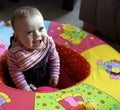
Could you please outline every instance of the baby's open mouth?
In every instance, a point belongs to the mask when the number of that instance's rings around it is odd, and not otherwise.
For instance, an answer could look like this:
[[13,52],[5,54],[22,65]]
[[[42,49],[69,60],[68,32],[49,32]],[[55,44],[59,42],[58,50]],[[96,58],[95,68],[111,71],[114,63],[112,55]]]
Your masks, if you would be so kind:
[[41,43],[42,41],[41,40],[38,40],[33,42],[35,45],[36,43],[36,45]]
[[35,40],[37,41],[33,41],[33,46],[40,49],[44,49],[46,46],[44,42],[42,41],[44,40]]

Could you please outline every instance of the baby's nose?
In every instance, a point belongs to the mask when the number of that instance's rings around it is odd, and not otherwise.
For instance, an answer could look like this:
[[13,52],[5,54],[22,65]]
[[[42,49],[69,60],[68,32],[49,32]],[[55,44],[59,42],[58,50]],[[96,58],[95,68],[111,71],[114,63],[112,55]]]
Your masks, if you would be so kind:
[[35,37],[41,37],[43,35],[38,31],[35,32]]

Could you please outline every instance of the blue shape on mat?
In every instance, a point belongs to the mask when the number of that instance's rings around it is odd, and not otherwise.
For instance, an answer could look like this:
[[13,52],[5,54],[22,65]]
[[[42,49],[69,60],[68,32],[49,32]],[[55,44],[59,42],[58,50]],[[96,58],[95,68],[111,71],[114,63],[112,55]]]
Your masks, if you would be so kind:
[[47,31],[47,33],[49,28],[50,22],[50,21],[45,20],[44,23]]
[[10,37],[11,37],[13,33],[13,29],[10,27],[4,26],[0,26],[0,40],[2,40],[8,47],[10,43]]

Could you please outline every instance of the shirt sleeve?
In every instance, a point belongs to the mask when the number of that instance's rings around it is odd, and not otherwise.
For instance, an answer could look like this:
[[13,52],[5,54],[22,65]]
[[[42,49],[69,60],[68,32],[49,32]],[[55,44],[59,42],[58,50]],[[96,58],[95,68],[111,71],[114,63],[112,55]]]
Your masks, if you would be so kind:
[[50,76],[53,77],[58,77],[59,79],[60,69],[60,60],[59,55],[56,48],[55,43],[52,37],[49,37],[50,48],[49,49],[50,54],[49,57],[49,68],[50,66],[49,72],[50,70]]
[[22,72],[19,68],[18,64],[17,63],[15,54],[10,50],[9,49],[7,57],[7,61],[9,72],[10,75],[17,88],[21,89],[26,90],[30,89],[30,86],[28,85]]

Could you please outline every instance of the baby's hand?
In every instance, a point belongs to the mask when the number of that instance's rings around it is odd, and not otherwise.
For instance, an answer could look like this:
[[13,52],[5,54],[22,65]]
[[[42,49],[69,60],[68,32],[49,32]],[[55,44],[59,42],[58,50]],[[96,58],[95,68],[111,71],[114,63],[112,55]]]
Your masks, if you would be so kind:
[[28,89],[25,91],[34,91],[32,89]]
[[25,88],[23,88],[23,90],[28,91],[33,91],[29,85]]
[[51,77],[49,82],[49,86],[54,87],[56,87],[58,84],[59,78],[55,77]]

